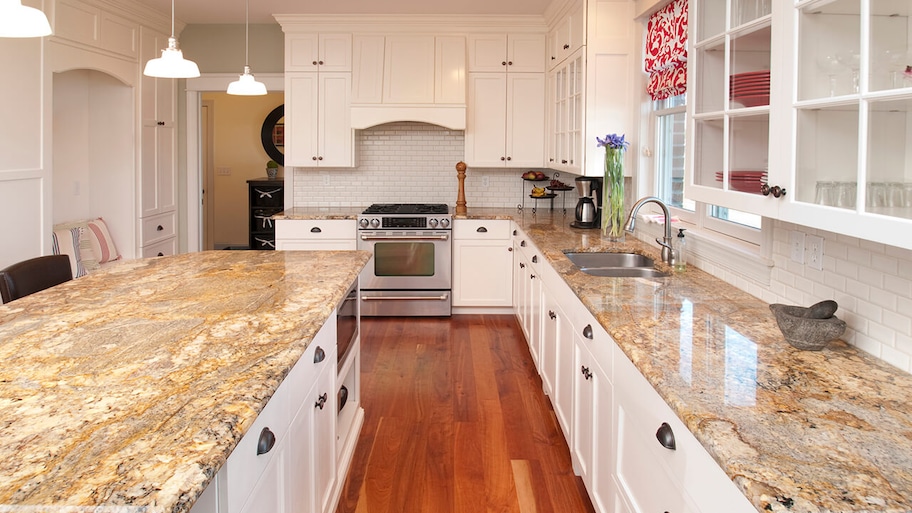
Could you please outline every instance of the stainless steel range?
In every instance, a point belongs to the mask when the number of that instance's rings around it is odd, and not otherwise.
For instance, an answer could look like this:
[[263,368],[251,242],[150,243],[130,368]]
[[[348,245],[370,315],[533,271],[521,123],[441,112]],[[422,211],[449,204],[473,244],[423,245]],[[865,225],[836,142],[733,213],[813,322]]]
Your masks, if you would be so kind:
[[361,213],[358,219],[359,232],[358,249],[372,251],[373,257],[360,275],[361,316],[451,316],[452,262],[451,215],[446,204],[373,204]]

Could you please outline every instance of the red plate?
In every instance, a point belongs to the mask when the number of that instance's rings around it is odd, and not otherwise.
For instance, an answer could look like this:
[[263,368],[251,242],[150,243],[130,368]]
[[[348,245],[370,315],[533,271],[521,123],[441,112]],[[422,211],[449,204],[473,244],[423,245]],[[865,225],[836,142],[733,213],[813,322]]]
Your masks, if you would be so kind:
[[769,100],[770,96],[767,94],[764,95],[748,96],[739,97],[733,100],[739,103],[745,107],[753,107],[758,106],[769,105]]
[[753,77],[763,76],[768,77],[770,76],[770,70],[759,70],[757,71],[753,71],[737,73],[731,75],[732,78]]

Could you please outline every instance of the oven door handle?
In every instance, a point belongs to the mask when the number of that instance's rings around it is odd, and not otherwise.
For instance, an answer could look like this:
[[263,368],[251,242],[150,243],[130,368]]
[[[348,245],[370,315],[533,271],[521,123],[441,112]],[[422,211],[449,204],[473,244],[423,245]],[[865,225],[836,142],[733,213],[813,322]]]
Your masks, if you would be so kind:
[[444,301],[448,299],[448,293],[445,293],[439,296],[368,296],[362,295],[361,298],[364,301],[393,300],[419,300]]
[[441,240],[445,241],[449,239],[448,233],[443,235],[431,236],[383,236],[361,235],[361,240],[365,241],[376,240],[394,240],[398,241],[409,240]]

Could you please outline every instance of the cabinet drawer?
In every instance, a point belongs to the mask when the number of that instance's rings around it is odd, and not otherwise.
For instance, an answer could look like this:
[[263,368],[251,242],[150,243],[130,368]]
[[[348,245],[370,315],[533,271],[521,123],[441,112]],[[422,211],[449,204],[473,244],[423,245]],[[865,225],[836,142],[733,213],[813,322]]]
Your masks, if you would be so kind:
[[176,233],[176,212],[167,213],[148,217],[141,219],[141,246],[145,247],[150,244],[156,242],[169,238],[174,237]]
[[[262,474],[277,451],[283,438],[288,430],[290,420],[288,387],[283,385],[279,387],[243,437],[228,458],[226,464],[227,497],[229,506],[228,513],[237,513],[248,497]],[[268,428],[275,437],[274,449],[258,456],[258,444],[264,428]]]
[[251,185],[250,190],[250,207],[276,207],[281,208],[284,204],[284,185]]
[[144,258],[148,257],[171,256],[177,254],[177,237],[172,237],[172,238],[149,245],[142,248],[142,257]]
[[281,219],[276,221],[276,238],[281,239],[301,239],[310,240],[345,239],[356,240],[357,224],[354,219],[334,220],[293,220]]
[[512,221],[506,220],[470,220],[456,219],[453,224],[453,233],[454,239],[501,239],[505,240],[510,238]]
[[289,395],[290,414],[292,419],[301,407],[314,407],[312,399],[309,394],[320,372],[326,367],[336,368],[337,364],[336,347],[336,324],[335,315],[326,322],[313,339],[305,352],[287,376],[283,386],[287,386]]

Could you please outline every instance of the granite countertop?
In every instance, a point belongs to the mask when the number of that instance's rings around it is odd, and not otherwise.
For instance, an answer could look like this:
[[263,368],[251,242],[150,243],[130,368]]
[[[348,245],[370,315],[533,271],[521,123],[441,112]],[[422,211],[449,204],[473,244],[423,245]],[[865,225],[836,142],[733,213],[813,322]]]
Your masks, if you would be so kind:
[[188,511],[334,309],[369,258],[367,251],[280,252],[260,251],[211,251],[167,257],[128,261],[0,307],[0,491],[0,511],[64,512],[97,505],[146,506],[146,513]]
[[910,375],[838,340],[818,352],[796,350],[784,340],[766,303],[694,267],[668,278],[601,278],[582,273],[562,254],[566,249],[631,251],[659,258],[659,245],[643,243],[629,235],[624,243],[611,243],[602,239],[598,230],[576,230],[567,226],[573,215],[519,213],[515,210],[470,208],[465,218],[514,219],[608,333],[759,511],[815,513],[858,512],[912,512],[912,407],[908,399],[912,386]]
[[357,219],[357,217],[367,206],[361,206],[359,207],[293,207],[273,216],[273,219],[304,220],[350,219]]

